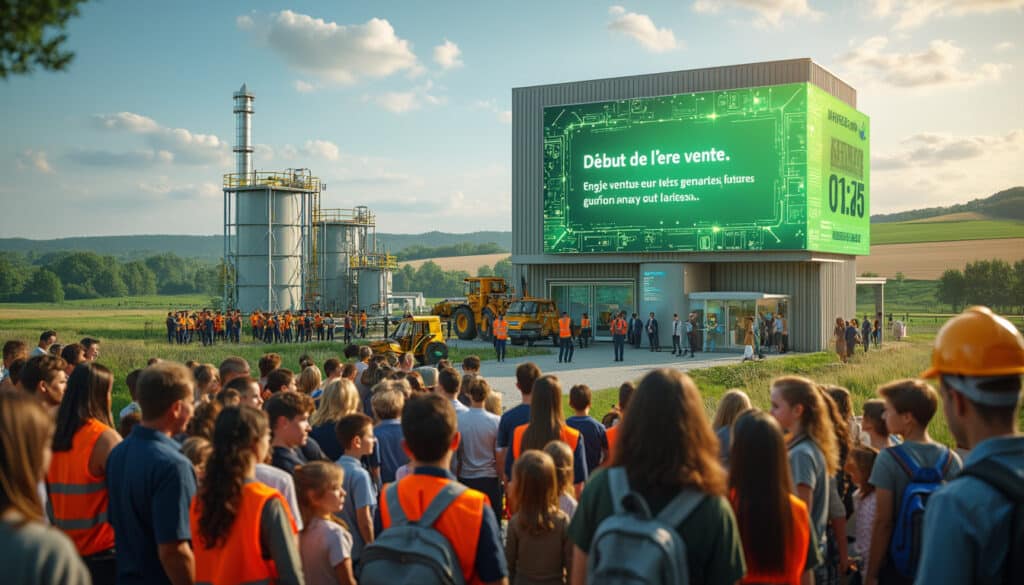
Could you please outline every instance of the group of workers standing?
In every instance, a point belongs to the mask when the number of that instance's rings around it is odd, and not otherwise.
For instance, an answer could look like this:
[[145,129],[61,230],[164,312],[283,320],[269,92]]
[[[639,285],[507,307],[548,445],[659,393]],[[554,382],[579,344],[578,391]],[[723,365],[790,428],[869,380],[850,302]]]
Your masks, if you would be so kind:
[[207,309],[190,313],[185,310],[167,313],[166,322],[167,339],[168,343],[187,344],[199,340],[204,346],[211,345],[217,341],[240,343],[242,317],[241,312],[237,310],[224,312]]

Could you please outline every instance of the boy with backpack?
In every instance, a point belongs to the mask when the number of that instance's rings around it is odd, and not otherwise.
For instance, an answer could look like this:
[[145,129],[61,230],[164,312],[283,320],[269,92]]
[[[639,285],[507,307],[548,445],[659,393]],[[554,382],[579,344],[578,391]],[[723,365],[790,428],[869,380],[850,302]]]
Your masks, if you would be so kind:
[[965,459],[963,473],[932,495],[925,514],[922,553],[915,583],[1024,583],[1024,437],[1016,430],[1024,364],[1024,338],[1012,324],[983,307],[973,307],[946,323],[936,337],[931,367],[921,377],[938,379],[948,426],[958,444],[971,450]]
[[890,432],[902,435],[905,441],[899,445],[882,450],[877,458],[868,482],[876,487],[876,509],[866,581],[867,585],[912,584],[920,561],[921,520],[931,494],[947,481],[959,474],[962,464],[958,455],[946,446],[933,442],[927,432],[927,426],[937,410],[938,395],[928,383],[909,379],[888,383],[877,390],[885,402],[884,418]]
[[378,509],[382,531],[377,540],[363,551],[360,583],[364,585],[403,583],[481,583],[507,584],[508,572],[497,519],[485,494],[460,485],[449,472],[451,458],[459,443],[455,411],[450,401],[436,394],[420,394],[412,397],[406,404],[402,414],[402,428],[406,446],[413,460],[413,473],[383,488]]

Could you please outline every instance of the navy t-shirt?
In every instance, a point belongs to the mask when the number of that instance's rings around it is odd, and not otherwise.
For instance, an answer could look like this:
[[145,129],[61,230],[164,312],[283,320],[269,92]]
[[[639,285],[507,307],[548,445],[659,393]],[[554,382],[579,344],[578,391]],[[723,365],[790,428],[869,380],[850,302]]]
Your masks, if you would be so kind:
[[593,473],[600,463],[603,451],[608,449],[605,427],[598,421],[590,416],[573,416],[566,419],[567,424],[581,433],[585,446],[585,454],[588,474]]
[[329,460],[335,461],[343,455],[343,449],[337,438],[336,429],[336,425],[333,421],[315,426],[310,431],[309,438],[315,440],[319,445],[323,452]]
[[158,557],[158,545],[191,540],[189,507],[196,490],[196,481],[193,468],[188,459],[180,453],[178,444],[165,434],[137,424],[129,436],[111,451],[106,466],[106,484],[109,495],[108,516],[115,533],[117,582],[121,585],[171,584]]
[[[529,423],[530,413],[530,406],[527,404],[520,404],[504,413],[500,418],[496,443],[496,447],[500,449],[511,449],[514,432],[518,426]],[[511,475],[512,460],[511,453],[507,453],[505,463],[505,472],[507,476]]]

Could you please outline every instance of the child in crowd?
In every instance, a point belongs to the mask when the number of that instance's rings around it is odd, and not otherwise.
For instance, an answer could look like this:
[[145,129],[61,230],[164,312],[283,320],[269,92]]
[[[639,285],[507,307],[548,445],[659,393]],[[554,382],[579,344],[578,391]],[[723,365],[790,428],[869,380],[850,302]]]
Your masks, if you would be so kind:
[[620,384],[618,396],[618,404],[612,411],[618,415],[613,417],[606,415],[606,419],[611,418],[611,423],[601,420],[607,426],[606,435],[609,455],[609,459],[613,459],[618,436],[621,429],[619,427],[625,414],[632,396],[635,391],[635,386],[630,380]]
[[485,402],[484,409],[493,414],[500,417],[503,413],[502,394],[495,392],[491,392],[488,396]]
[[790,585],[800,585],[802,578],[822,561],[810,526],[806,504],[793,493],[785,440],[780,426],[769,414],[760,411],[750,410],[741,414],[732,424],[731,467],[729,478],[730,498],[740,531],[747,568],[743,583],[786,583]]
[[196,582],[215,583],[244,583],[277,580],[281,583],[302,583],[302,567],[296,544],[297,528],[288,506],[280,492],[254,479],[256,464],[266,458],[269,448],[269,431],[266,415],[253,407],[229,407],[217,419],[213,440],[214,448],[207,465],[205,474],[190,508],[190,520]]
[[853,448],[847,461],[846,468],[857,488],[853,497],[855,511],[854,515],[855,531],[851,557],[856,561],[856,570],[862,577],[868,573],[868,558],[870,550],[871,536],[876,510],[876,500],[875,487],[869,483],[868,479],[871,475],[875,460],[878,454],[878,450],[870,446],[861,445]]
[[888,447],[895,446],[898,442],[895,437],[891,434],[884,417],[885,403],[882,399],[871,399],[864,402],[862,408],[863,415],[861,422],[861,429],[867,440],[861,441],[880,451]]
[[561,441],[551,441],[545,446],[544,450],[552,459],[555,464],[559,505],[560,509],[571,519],[575,512],[577,505],[573,487],[573,455],[567,444]]
[[296,468],[294,478],[304,526],[299,538],[299,545],[306,585],[356,585],[351,555],[352,547],[352,535],[333,515],[342,511],[346,495],[343,486],[344,473],[340,467],[328,462],[317,461]]
[[469,410],[457,414],[457,425],[460,435],[460,440],[457,452],[456,475],[460,482],[470,488],[484,493],[489,499],[496,517],[501,517],[503,509],[503,493],[498,473],[496,457],[496,442],[500,420],[499,416],[489,412],[484,407],[486,400],[492,393],[489,383],[480,376],[473,375],[463,377],[471,381],[468,391],[471,401]]
[[[814,532],[820,552],[824,555],[826,544],[826,529],[829,518],[829,499],[831,478],[837,470],[839,456],[836,437],[826,404],[814,381],[794,375],[773,379],[770,392],[771,412],[783,429],[789,432],[788,455],[794,493],[807,505],[810,513],[811,528]],[[821,566],[815,570],[815,580],[824,582],[828,577],[827,567]]]
[[302,369],[297,382],[297,390],[301,393],[309,395],[314,399],[318,398],[322,391],[321,385],[322,381],[322,375],[320,369],[315,365],[311,364]]
[[566,424],[580,432],[585,443],[586,461],[588,474],[593,473],[603,460],[608,459],[608,443],[605,427],[598,421],[589,415],[592,399],[591,389],[587,385],[581,384],[573,386],[570,390],[569,402],[574,411],[574,416],[566,418]]
[[361,464],[360,458],[372,453],[375,441],[372,419],[360,412],[344,416],[336,425],[337,437],[345,452],[337,462],[344,473],[343,489],[347,495],[341,512],[337,514],[350,528],[352,537],[352,558],[354,565],[358,565],[363,548],[374,541],[374,527],[373,522],[374,512],[377,506],[377,489],[369,473]]
[[911,480],[906,463],[908,458],[920,468],[940,468],[942,477],[946,482],[957,476],[962,468],[961,457],[947,447],[932,441],[926,429],[938,406],[938,393],[925,381],[908,379],[889,383],[879,388],[878,393],[885,402],[884,419],[889,431],[905,438],[903,443],[880,451],[868,480],[876,489],[876,513],[873,526],[866,583],[910,583],[913,579],[902,575],[897,569],[889,552],[894,530],[900,511],[904,491]]
[[729,469],[729,463],[731,428],[734,422],[742,413],[751,408],[751,403],[747,394],[740,389],[729,389],[722,397],[716,410],[712,423],[712,427],[719,441],[719,457],[725,467]]
[[[132,401],[120,411],[118,417],[119,421],[123,419],[128,415],[132,413],[139,413],[141,416],[141,410],[137,401],[137,382],[142,369],[135,369],[126,376],[126,384]],[[126,436],[123,432],[121,436]]]
[[195,471],[197,480],[201,482],[204,476],[206,463],[213,449],[212,445],[207,438],[199,436],[191,436],[183,442],[181,449],[182,453],[192,464]]
[[407,385],[393,381],[386,381],[375,385],[371,403],[378,422],[374,427],[373,433],[375,438],[380,467],[380,480],[384,483],[390,483],[395,481],[395,473],[397,469],[408,462],[408,457],[402,448],[401,413],[405,403],[405,393],[403,389]]
[[272,465],[292,474],[295,467],[309,461],[301,448],[309,442],[309,415],[313,408],[312,398],[293,392],[279,392],[265,402],[265,410],[269,418],[272,435]]
[[268,400],[273,395],[283,392],[291,392],[295,393],[298,390],[294,374],[291,370],[284,368],[277,368],[267,375],[265,387],[263,395],[264,400]]
[[221,388],[219,375],[219,371],[215,365],[206,363],[196,366],[193,370],[193,375],[196,381],[196,404],[207,403],[211,401],[213,397]]
[[569,582],[572,558],[572,542],[568,536],[569,517],[559,507],[557,472],[554,461],[546,452],[535,450],[529,450],[522,453],[514,462],[509,490],[517,511],[509,522],[505,550],[510,580],[513,585],[559,585]]

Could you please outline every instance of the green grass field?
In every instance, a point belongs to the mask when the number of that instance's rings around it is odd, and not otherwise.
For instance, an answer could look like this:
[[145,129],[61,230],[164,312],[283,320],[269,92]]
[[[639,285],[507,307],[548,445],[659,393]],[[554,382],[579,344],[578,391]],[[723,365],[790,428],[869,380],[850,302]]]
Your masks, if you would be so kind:
[[1014,238],[1024,238],[1024,222],[987,220],[969,220],[965,221],[911,223],[907,222],[885,223],[871,224],[871,245],[967,240]]

